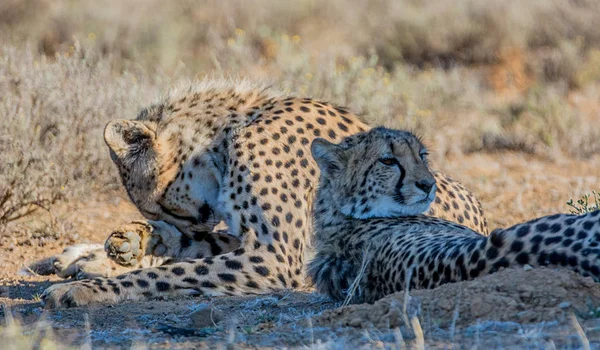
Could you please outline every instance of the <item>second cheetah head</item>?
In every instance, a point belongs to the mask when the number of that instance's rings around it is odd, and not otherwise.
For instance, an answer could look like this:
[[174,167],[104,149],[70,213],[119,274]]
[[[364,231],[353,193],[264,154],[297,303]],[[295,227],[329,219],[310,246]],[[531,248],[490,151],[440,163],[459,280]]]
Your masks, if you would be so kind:
[[117,166],[126,190],[131,199],[143,215],[150,220],[163,220],[177,227],[183,232],[190,234],[211,231],[221,219],[215,209],[218,205],[218,196],[224,164],[211,150],[216,135],[227,120],[201,114],[200,119],[180,114],[168,113],[164,107],[160,105],[144,109],[136,120],[115,120],[108,123],[104,133],[106,143],[109,147],[111,157]]
[[312,153],[321,170],[320,192],[328,196],[326,200],[333,201],[344,215],[360,219],[379,217],[392,217],[422,214],[427,211],[436,194],[436,181],[428,166],[427,158],[428,150],[413,133],[382,128],[375,128],[369,131],[347,137],[339,144],[334,144],[322,139],[315,139],[311,147]]

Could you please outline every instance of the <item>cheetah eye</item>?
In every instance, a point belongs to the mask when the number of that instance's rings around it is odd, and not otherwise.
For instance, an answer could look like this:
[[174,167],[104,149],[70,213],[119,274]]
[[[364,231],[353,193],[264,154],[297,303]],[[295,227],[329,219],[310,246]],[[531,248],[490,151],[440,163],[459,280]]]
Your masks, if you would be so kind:
[[398,161],[394,158],[382,158],[378,160],[383,164],[387,166],[391,166],[396,164],[397,162]]

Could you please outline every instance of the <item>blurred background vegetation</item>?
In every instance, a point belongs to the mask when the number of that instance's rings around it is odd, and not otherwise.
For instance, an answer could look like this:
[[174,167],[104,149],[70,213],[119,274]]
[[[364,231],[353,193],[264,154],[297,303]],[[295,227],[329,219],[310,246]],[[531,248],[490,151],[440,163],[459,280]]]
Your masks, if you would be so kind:
[[519,152],[548,159],[588,159],[600,151],[599,105],[600,91],[600,2],[596,0],[368,0],[291,1],[263,0],[191,0],[171,1],[149,0],[5,0],[0,3],[0,149],[0,226],[20,216],[26,208],[47,206],[61,198],[90,193],[90,188],[104,191],[118,188],[118,181],[102,140],[102,128],[109,119],[134,117],[138,109],[154,100],[170,83],[183,78],[230,75],[268,80],[288,92],[331,100],[367,117],[372,123],[410,129],[425,136],[435,149],[435,160],[441,163],[451,156],[482,152]]

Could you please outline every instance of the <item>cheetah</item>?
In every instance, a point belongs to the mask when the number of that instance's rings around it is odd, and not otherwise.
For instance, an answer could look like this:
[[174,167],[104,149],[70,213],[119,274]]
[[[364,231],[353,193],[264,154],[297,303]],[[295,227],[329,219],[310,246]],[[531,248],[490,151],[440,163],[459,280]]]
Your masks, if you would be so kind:
[[509,228],[495,230],[487,237],[463,225],[422,214],[434,200],[436,189],[436,176],[429,171],[426,148],[416,136],[408,132],[375,127],[369,131],[347,137],[338,145],[322,138],[314,139],[311,149],[321,175],[314,206],[316,257],[309,263],[308,273],[315,283],[318,291],[338,300],[353,302],[372,302],[386,295],[411,288],[433,288],[445,283],[471,279],[512,266],[551,266],[568,268],[600,282],[600,210],[580,216],[558,214],[515,225]]
[[[312,255],[312,204],[320,170],[310,155],[310,143],[319,136],[336,143],[344,137],[370,129],[361,119],[344,108],[322,101],[285,95],[275,90],[246,82],[204,81],[173,91],[155,104],[141,111],[135,120],[114,120],[106,125],[104,137],[128,195],[148,221],[128,224],[116,230],[108,239],[105,247],[109,257],[120,266],[129,266],[131,270],[122,274],[54,285],[45,290],[42,298],[47,308],[78,306],[94,303],[110,303],[163,296],[198,294],[210,296],[223,295],[259,294],[288,288],[295,289],[311,284],[306,278],[306,262]],[[487,225],[480,203],[460,184],[442,173],[435,173],[436,180],[446,187],[439,190],[430,215],[460,222],[487,234]],[[221,221],[227,225],[225,231],[214,231]]]

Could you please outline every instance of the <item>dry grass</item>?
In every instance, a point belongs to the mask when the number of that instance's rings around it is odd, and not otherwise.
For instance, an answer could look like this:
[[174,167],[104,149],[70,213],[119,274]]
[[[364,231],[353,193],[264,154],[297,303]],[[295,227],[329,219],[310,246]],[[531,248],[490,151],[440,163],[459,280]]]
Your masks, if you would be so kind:
[[144,76],[131,72],[115,75],[112,58],[101,58],[93,50],[85,50],[77,46],[73,51],[50,59],[40,55],[27,48],[5,46],[0,49],[0,88],[3,92],[0,102],[0,150],[3,165],[0,169],[0,226],[40,208],[48,209],[56,200],[86,194],[92,187],[97,190],[116,189],[118,183],[102,138],[102,130],[107,121],[116,118],[129,118],[135,115],[141,97],[155,94],[154,85]]
[[8,308],[3,307],[5,317],[4,326],[0,326],[0,339],[5,349],[10,350],[49,349],[68,349],[69,347],[64,346],[57,340],[50,324],[46,321],[38,321],[33,329],[27,329],[23,328],[19,321],[14,319],[11,312]]

